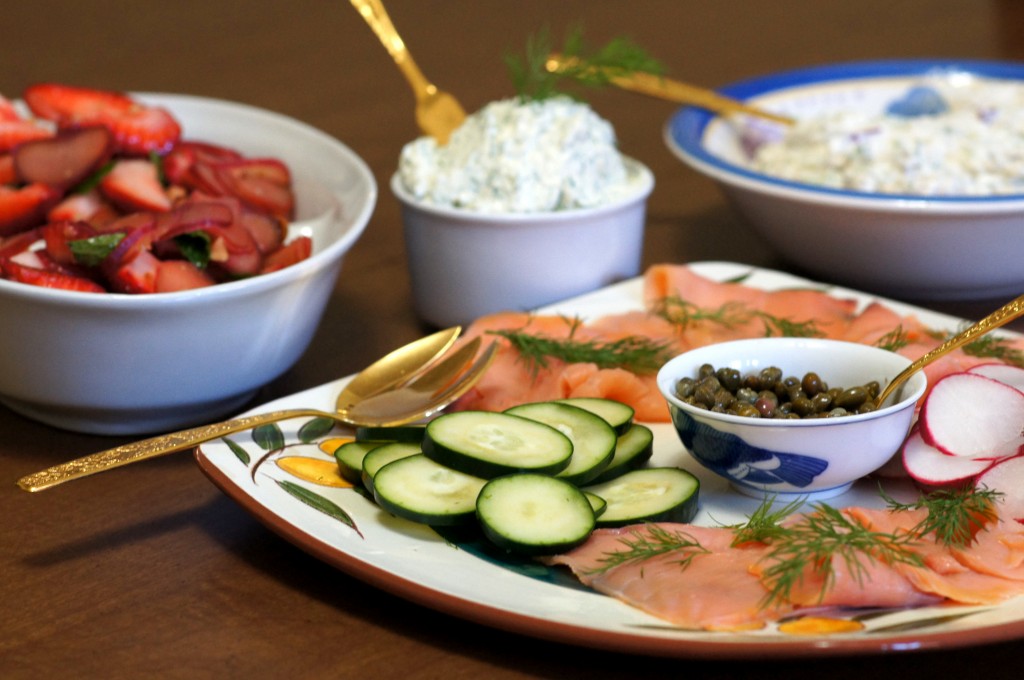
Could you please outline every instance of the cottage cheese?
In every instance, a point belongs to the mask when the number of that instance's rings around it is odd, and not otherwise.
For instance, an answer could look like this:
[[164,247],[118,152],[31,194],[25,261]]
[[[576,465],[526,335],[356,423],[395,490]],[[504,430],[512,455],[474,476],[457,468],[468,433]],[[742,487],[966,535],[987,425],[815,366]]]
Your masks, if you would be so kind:
[[547,100],[523,102],[513,99],[493,102],[469,117],[452,135],[447,145],[439,147],[433,138],[422,137],[404,146],[400,157],[399,175],[404,187],[416,198],[429,204],[490,213],[524,213],[589,208],[608,203],[626,195],[636,186],[617,147],[614,129],[588,106],[565,97]]
[[852,111],[816,116],[800,121],[779,140],[765,143],[756,150],[750,167],[760,172],[793,181],[855,191],[928,196],[986,196],[1024,193],[1024,88],[1016,84],[978,82],[969,86],[939,92],[948,103],[946,112],[910,117]]

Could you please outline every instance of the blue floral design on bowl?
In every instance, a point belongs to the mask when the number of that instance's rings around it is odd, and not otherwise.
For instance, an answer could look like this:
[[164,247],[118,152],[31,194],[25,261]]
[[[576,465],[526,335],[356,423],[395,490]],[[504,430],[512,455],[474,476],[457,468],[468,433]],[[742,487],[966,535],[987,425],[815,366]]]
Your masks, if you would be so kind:
[[829,467],[828,461],[818,457],[774,451],[750,445],[741,438],[733,434],[719,431],[706,424],[699,422],[681,409],[673,409],[673,420],[683,444],[702,465],[737,485],[761,490],[770,489],[771,485],[788,485],[799,488],[806,488],[814,482],[815,478]]

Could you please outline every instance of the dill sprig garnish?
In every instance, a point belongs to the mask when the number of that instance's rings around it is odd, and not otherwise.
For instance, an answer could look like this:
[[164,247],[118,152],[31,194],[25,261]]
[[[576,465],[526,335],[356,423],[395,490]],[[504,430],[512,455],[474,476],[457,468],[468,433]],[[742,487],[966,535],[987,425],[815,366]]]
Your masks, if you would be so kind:
[[799,321],[773,315],[763,311],[752,309],[740,302],[729,301],[716,308],[703,308],[678,296],[665,296],[652,305],[652,312],[683,330],[696,322],[712,322],[727,328],[734,328],[759,318],[764,324],[764,337],[776,336],[793,337],[820,337],[824,335],[813,320]]
[[913,503],[899,503],[880,490],[881,495],[891,510],[900,511],[927,509],[927,516],[917,525],[911,529],[911,533],[919,537],[933,534],[937,543],[951,547],[965,547],[971,543],[978,532],[986,523],[997,520],[996,504],[1003,494],[995,490],[984,488],[965,488],[961,489],[942,489],[923,495]]
[[881,337],[874,343],[877,347],[894,352],[905,347],[909,344],[909,335],[901,324]]
[[612,78],[640,72],[660,75],[665,71],[661,64],[628,38],[617,37],[595,50],[584,43],[582,29],[575,25],[569,31],[558,53],[567,58],[567,66],[555,72],[547,71],[546,63],[553,52],[549,29],[545,28],[528,37],[524,55],[505,55],[505,61],[510,77],[521,100],[541,100],[561,96],[579,97],[563,88],[567,82],[594,88],[606,87]]
[[779,509],[773,509],[774,497],[769,497],[747,518],[746,523],[739,525],[732,525],[734,536],[731,546],[736,547],[751,543],[767,543],[785,533],[786,529],[781,524],[782,520],[791,515],[805,502],[803,498],[797,498]]
[[549,359],[563,360],[567,363],[594,363],[600,368],[622,368],[639,375],[649,375],[657,372],[672,355],[670,343],[657,341],[643,336],[630,336],[608,341],[575,339],[575,325],[567,338],[555,338],[520,330],[500,329],[486,332],[505,338],[514,347],[524,361],[529,363],[533,372],[548,367]]
[[1013,347],[1008,339],[990,335],[985,335],[964,345],[962,349],[964,353],[974,357],[998,359],[1006,363],[1024,368],[1024,350]]
[[637,529],[629,532],[634,538],[623,537],[619,540],[628,550],[609,552],[599,560],[602,566],[589,571],[588,573],[600,574],[624,564],[645,560],[669,553],[678,553],[678,559],[672,561],[680,565],[680,570],[685,570],[696,555],[709,552],[691,535],[681,530],[671,531],[657,524],[648,524],[644,527],[647,531],[647,535]]
[[809,573],[822,579],[823,583],[819,596],[822,601],[835,582],[834,559],[840,559],[857,583],[862,586],[867,575],[867,563],[923,565],[923,559],[910,546],[918,540],[917,535],[908,533],[891,534],[872,531],[849,519],[838,510],[826,504],[815,504],[812,511],[802,516],[800,521],[787,525],[772,538],[770,550],[764,560],[768,565],[762,573],[769,591],[764,605],[790,601],[793,588],[799,585]]

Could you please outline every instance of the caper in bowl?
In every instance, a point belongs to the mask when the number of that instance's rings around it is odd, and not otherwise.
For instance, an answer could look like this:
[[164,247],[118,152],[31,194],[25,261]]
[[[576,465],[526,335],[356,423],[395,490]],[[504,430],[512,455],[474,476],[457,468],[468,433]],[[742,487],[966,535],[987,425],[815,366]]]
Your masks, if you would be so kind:
[[[898,451],[912,423],[916,403],[926,389],[926,379],[920,371],[908,381],[898,402],[876,409],[863,405],[911,362],[906,357],[877,347],[828,339],[772,337],[719,343],[691,350],[667,362],[658,374],[658,386],[667,402],[677,434],[689,453],[702,465],[728,481],[737,491],[754,496],[825,498],[843,493],[857,480],[880,468]],[[842,397],[855,401],[863,395],[864,403],[840,417],[827,417],[810,412],[806,417],[792,417],[765,402],[753,408],[767,411],[754,417],[730,411],[726,404],[697,404],[689,390],[699,384],[702,370],[708,386],[718,383],[713,400],[728,401],[720,391],[738,393],[747,388],[770,403],[769,392],[784,403],[776,392],[792,387],[794,397],[825,394],[834,386],[866,393]],[[787,390],[785,399],[793,401]]]

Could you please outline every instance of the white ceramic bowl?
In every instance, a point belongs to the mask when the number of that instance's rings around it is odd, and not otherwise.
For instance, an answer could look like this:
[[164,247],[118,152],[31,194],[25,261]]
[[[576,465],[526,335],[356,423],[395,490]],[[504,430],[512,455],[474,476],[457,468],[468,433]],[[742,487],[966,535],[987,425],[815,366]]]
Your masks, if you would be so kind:
[[191,96],[144,94],[139,98],[168,108],[180,120],[186,139],[215,142],[238,149],[249,156],[268,155],[283,159],[292,168],[298,213],[290,233],[310,235],[315,249],[308,260],[270,274],[191,291],[148,295],[90,294],[48,289],[0,280],[0,401],[18,413],[61,428],[100,434],[133,434],[167,430],[219,418],[243,406],[259,388],[287,370],[305,351],[318,325],[341,268],[343,257],[363,231],[376,202],[377,190],[371,171],[348,147],[321,131],[288,117],[245,105]]
[[[702,110],[687,108],[674,113],[664,128],[669,148],[687,164],[716,181],[731,203],[762,237],[784,257],[820,278],[888,295],[912,299],[975,300],[1018,295],[1024,287],[1024,260],[1011,245],[1024,239],[1024,196],[923,198],[919,196],[887,195],[830,189],[782,180],[749,170],[743,140],[758,123],[747,120],[731,122]],[[724,87],[724,93],[794,117],[809,116],[837,110],[881,111],[925,76],[958,79],[993,78],[1024,82],[1024,64],[939,60],[852,63],[817,67],[766,76]]]
[[844,493],[856,480],[880,468],[897,452],[911,426],[916,402],[926,389],[926,376],[919,371],[903,386],[900,401],[873,412],[832,418],[790,420],[753,418],[708,411],[686,403],[675,396],[675,386],[682,377],[696,377],[699,367],[708,363],[716,368],[731,367],[746,375],[774,365],[786,375],[802,376],[812,370],[832,387],[851,387],[877,380],[883,386],[910,364],[910,360],[895,353],[872,346],[825,339],[791,338],[763,338],[719,343],[689,351],[667,362],[657,376],[658,387],[667,401],[675,428],[684,445],[697,461],[732,484],[739,492],[754,496],[825,498]]
[[390,185],[402,208],[405,241],[416,312],[425,322],[441,327],[467,323],[486,314],[507,310],[528,310],[593,290],[636,275],[640,270],[647,198],[655,185],[652,173],[640,163],[627,159],[627,166],[637,189],[628,197],[600,207],[540,213],[492,214],[428,205],[412,197],[395,173]]

